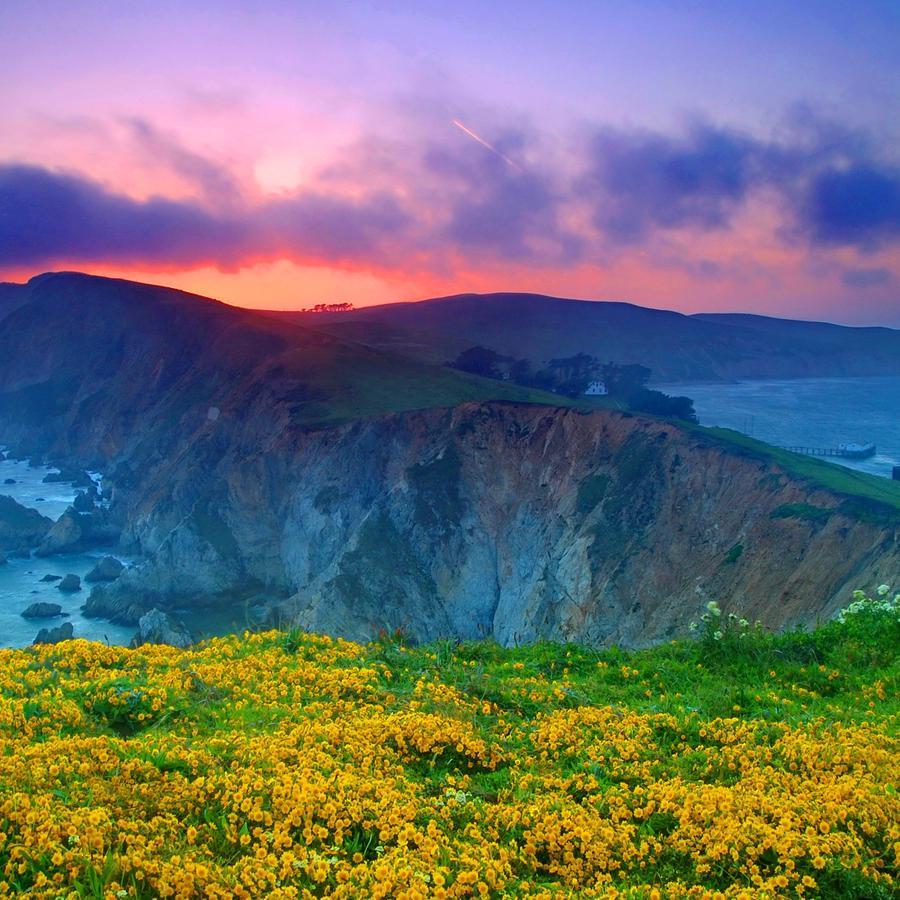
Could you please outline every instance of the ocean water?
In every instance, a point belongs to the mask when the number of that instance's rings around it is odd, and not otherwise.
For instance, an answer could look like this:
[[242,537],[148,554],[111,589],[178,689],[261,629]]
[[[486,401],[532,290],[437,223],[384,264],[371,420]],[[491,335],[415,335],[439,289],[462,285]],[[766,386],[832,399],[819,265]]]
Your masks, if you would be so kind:
[[[57,473],[58,469],[43,467],[33,467],[25,460],[0,459],[0,494],[9,496],[22,505],[36,509],[43,515],[54,520],[58,519],[71,503],[77,491],[70,483],[43,483],[42,479],[50,473]],[[14,479],[15,484],[5,484],[5,480]]]
[[[98,551],[84,554],[62,554],[45,558],[11,559],[0,567],[0,647],[20,647],[29,645],[40,629],[68,622],[73,625],[75,637],[108,642],[112,644],[127,644],[136,630],[132,627],[118,626],[103,620],[84,618],[80,610],[90,591],[90,585],[83,585],[81,592],[69,594],[59,591],[55,582],[47,583],[40,580],[46,574],[64,576],[70,572],[82,578],[105,553]],[[77,491],[72,485],[63,483],[43,483],[43,477],[56,469],[41,467],[32,467],[25,461],[0,459],[0,493],[13,497],[20,504],[36,509],[49,518],[56,519],[69,507]],[[27,606],[36,601],[59,603],[70,616],[27,621],[19,615]],[[3,482],[8,478],[14,478],[17,483],[9,485]]]
[[875,443],[877,454],[863,461],[827,457],[828,461],[889,478],[895,465],[900,465],[900,377],[868,377],[863,378],[830,379],[756,380],[725,384],[671,384],[658,386],[667,393],[688,396],[693,399],[701,424],[731,428],[778,446],[836,447],[842,443]]
[[[115,644],[127,645],[135,632],[135,626],[119,626],[104,620],[84,618],[80,609],[90,592],[91,585],[83,585],[81,591],[69,594],[61,592],[55,585],[59,582],[43,583],[39,580],[46,574],[63,576],[71,572],[82,578],[105,553],[99,552],[93,554],[67,554],[44,558],[12,559],[5,565],[0,567],[0,647],[22,647],[31,644],[39,629],[69,622],[73,625],[75,637]],[[69,616],[49,619],[23,619],[20,614],[27,606],[36,601],[58,603]]]

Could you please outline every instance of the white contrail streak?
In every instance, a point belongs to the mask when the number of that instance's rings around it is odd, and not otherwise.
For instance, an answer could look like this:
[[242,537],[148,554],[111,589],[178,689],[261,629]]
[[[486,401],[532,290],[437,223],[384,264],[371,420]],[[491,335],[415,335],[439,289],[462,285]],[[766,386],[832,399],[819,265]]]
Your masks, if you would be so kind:
[[452,123],[466,134],[496,155],[514,169],[521,172],[522,168],[515,162],[474,132],[467,127],[457,119],[453,119]]

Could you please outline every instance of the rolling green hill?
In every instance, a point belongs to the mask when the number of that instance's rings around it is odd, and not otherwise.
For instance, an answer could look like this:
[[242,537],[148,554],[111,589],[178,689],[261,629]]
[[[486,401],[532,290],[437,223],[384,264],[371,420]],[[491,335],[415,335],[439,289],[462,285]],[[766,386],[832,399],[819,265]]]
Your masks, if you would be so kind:
[[293,426],[308,426],[394,412],[484,400],[560,403],[560,398],[495,380],[477,377],[351,342],[210,299],[162,287],[72,273],[50,273],[7,291],[12,307],[0,321],[0,418],[21,422],[56,439],[65,431],[71,440],[104,410],[104,419],[120,421],[125,429],[141,417],[144,432],[150,435],[156,426],[168,430],[185,416],[204,415],[212,404],[242,416],[269,404]]
[[624,303],[569,300],[533,294],[494,293],[481,295],[465,294],[412,303],[391,304],[338,313],[274,313],[278,318],[431,362],[442,362],[456,357],[461,349],[477,344],[537,364],[583,352],[605,361],[646,364],[659,382],[755,378],[838,376],[900,374],[900,331],[884,328],[859,328],[740,315],[687,315]]

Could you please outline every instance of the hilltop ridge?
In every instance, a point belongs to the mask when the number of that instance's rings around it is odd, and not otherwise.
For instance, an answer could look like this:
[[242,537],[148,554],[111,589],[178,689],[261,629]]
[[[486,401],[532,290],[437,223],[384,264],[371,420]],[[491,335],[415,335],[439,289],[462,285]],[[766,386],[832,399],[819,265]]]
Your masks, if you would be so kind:
[[416,302],[372,306],[341,313],[271,313],[278,318],[434,362],[452,359],[462,350],[477,343],[505,355],[527,359],[534,364],[546,363],[550,358],[586,353],[606,362],[637,363],[650,367],[657,382],[700,381],[742,378],[776,378],[900,374],[900,331],[887,328],[862,328],[735,314],[707,314],[689,315],[622,302],[573,300],[526,293],[458,294]]

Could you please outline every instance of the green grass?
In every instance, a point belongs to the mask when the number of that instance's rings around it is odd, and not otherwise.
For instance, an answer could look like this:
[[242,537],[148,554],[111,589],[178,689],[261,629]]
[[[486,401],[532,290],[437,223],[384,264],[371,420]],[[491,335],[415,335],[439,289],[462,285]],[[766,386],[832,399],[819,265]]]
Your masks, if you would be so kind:
[[725,564],[731,565],[737,562],[738,559],[743,555],[744,549],[743,545],[740,542],[731,547],[725,557]]
[[777,466],[790,475],[813,486],[824,488],[850,501],[842,505],[841,510],[852,517],[879,523],[900,522],[900,483],[778,448],[730,429],[692,425],[682,425],[702,439],[729,452]]
[[833,515],[833,510],[804,503],[790,503],[779,506],[770,514],[770,518],[776,519],[783,518],[795,518],[811,522],[826,522]]
[[291,404],[294,420],[301,424],[330,425],[380,415],[421,409],[449,407],[468,402],[504,401],[565,407],[573,405],[564,397],[441,367],[422,364],[405,358],[359,346],[336,344],[320,348],[312,347],[291,355],[288,363],[293,373],[307,388],[306,394]]

